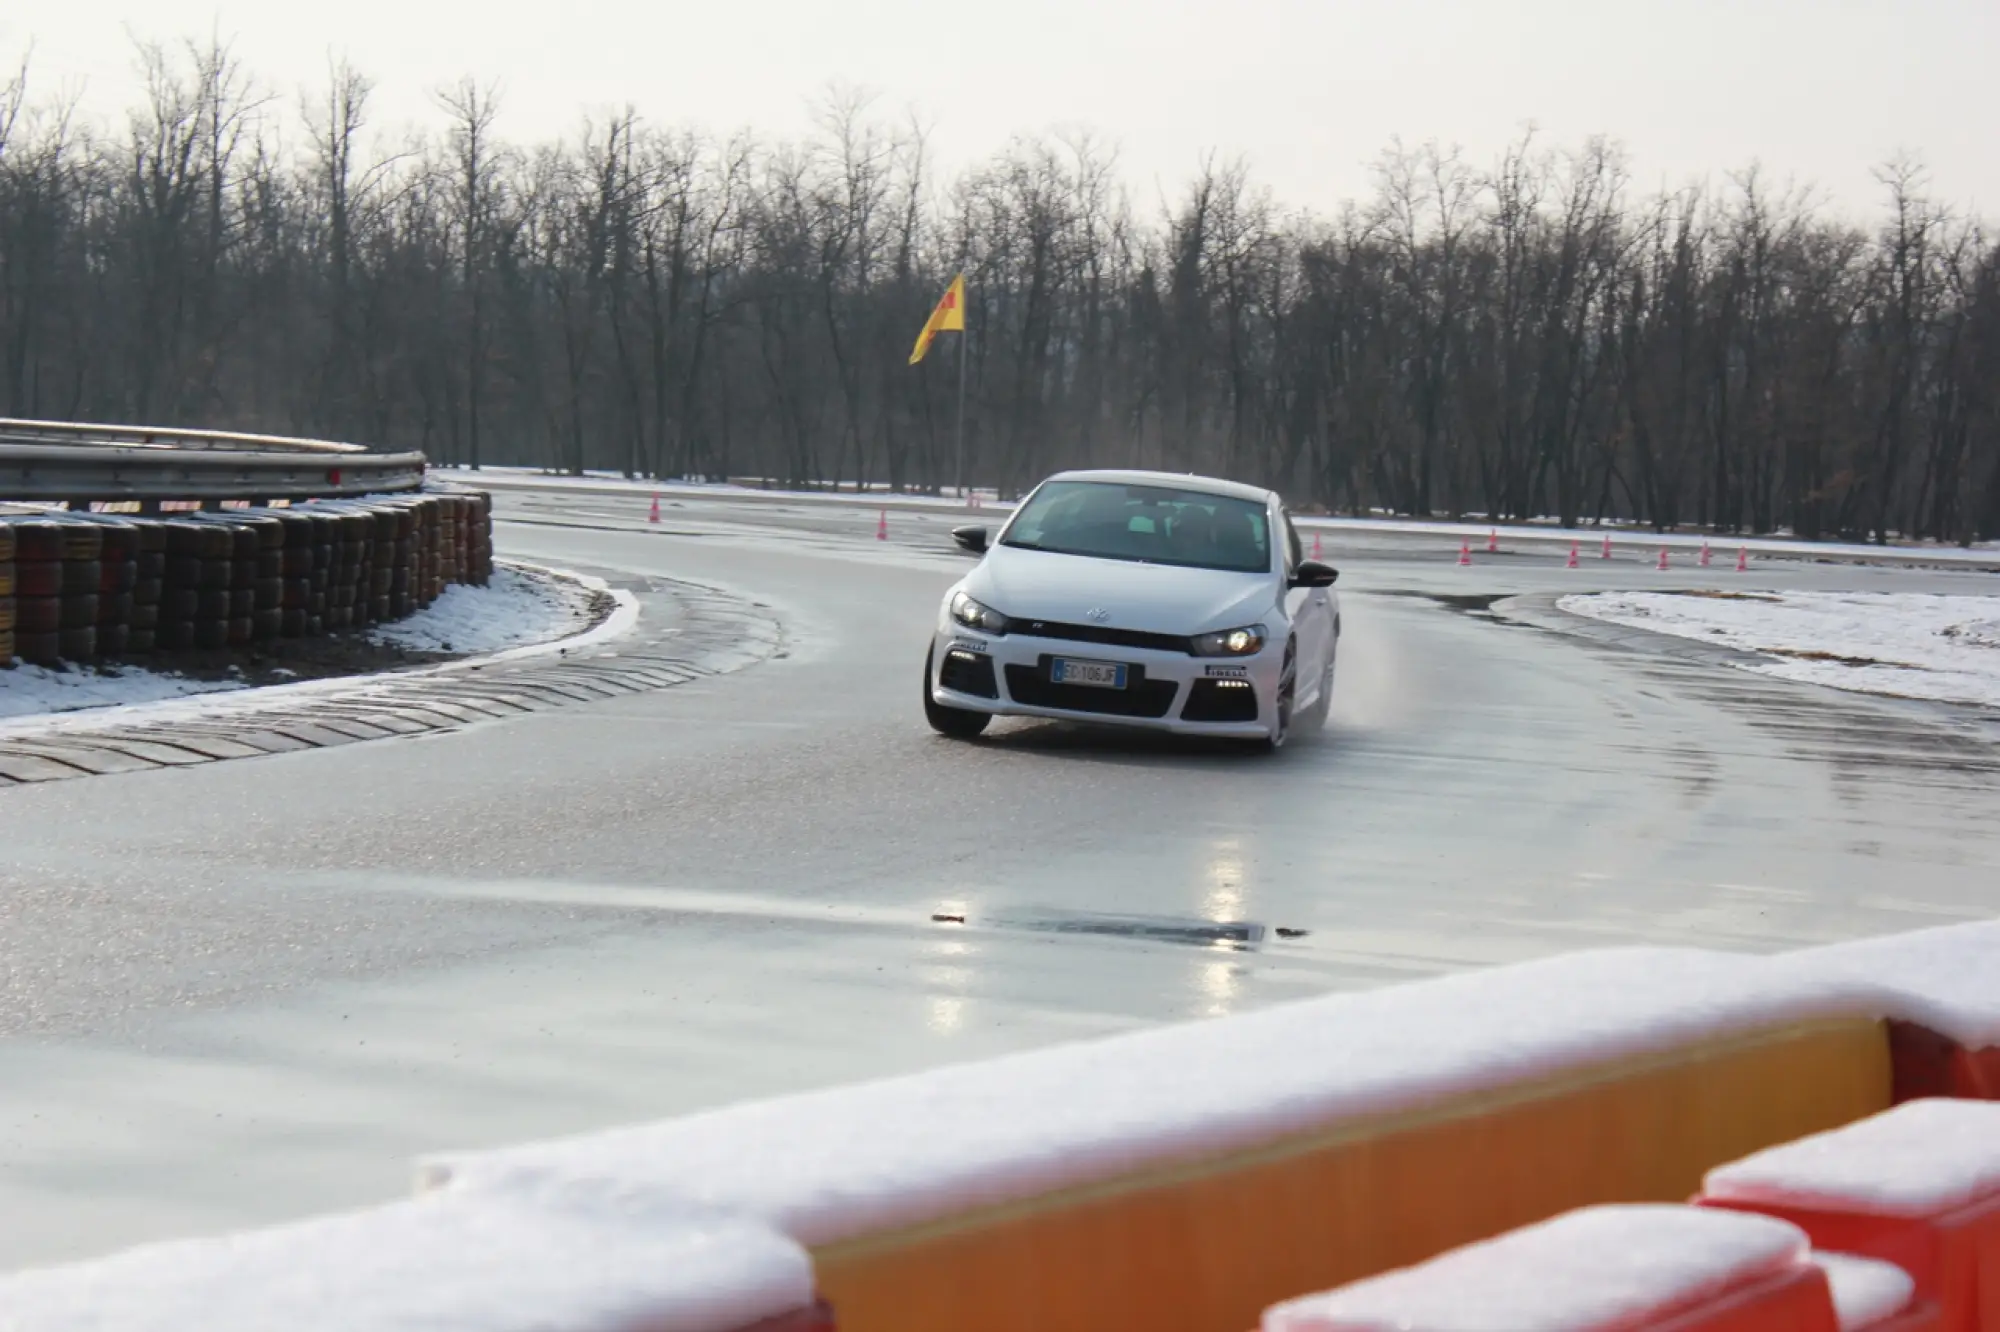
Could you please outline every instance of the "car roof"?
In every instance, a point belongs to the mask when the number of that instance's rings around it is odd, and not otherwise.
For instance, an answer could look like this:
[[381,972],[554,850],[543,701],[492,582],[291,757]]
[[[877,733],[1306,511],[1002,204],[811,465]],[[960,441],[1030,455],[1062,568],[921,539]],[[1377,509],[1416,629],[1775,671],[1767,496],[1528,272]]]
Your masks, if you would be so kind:
[[1077,470],[1061,472],[1050,476],[1047,480],[1082,481],[1112,484],[1139,485],[1194,491],[1260,502],[1278,501],[1276,493],[1267,489],[1238,482],[1186,473],[1175,473],[1139,470]]

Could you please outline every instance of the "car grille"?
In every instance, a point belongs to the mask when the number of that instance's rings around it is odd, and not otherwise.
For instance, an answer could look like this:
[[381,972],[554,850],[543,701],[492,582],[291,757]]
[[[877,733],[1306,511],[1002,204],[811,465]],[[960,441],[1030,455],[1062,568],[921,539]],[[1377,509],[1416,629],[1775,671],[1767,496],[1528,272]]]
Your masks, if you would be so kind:
[[1008,632],[1031,636],[1186,654],[1190,653],[1190,640],[1184,636],[1037,620],[1012,620]]
[[1258,716],[1257,692],[1245,681],[1229,681],[1204,678],[1193,682],[1181,714],[1184,721],[1211,723],[1255,722]]
[[968,695],[986,698],[997,698],[998,694],[993,659],[989,656],[955,648],[946,651],[939,674],[939,683],[943,688]]
[[1051,657],[1042,655],[1036,666],[1010,665],[1005,668],[1007,688],[1013,700],[1024,705],[1087,713],[1144,718],[1162,718],[1169,712],[1178,687],[1172,680],[1147,680],[1142,665],[1128,665],[1128,687],[1122,690],[1056,683],[1050,679]]

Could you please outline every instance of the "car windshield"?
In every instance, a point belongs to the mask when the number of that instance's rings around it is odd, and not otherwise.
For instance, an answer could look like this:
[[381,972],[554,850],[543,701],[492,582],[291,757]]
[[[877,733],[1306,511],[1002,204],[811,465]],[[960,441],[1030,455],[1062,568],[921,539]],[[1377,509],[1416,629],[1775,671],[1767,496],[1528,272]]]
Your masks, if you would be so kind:
[[1013,547],[1100,558],[1242,572],[1267,572],[1271,567],[1267,509],[1262,502],[1176,488],[1093,481],[1051,481],[1037,490],[1008,526],[1001,543]]

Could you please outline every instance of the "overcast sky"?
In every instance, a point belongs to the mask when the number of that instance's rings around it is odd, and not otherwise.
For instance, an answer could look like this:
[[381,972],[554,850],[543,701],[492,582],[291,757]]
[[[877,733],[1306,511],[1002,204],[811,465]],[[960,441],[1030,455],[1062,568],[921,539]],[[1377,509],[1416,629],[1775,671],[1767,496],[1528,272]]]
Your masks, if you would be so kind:
[[1623,141],[1642,186],[1714,179],[1757,159],[1774,179],[1814,183],[1846,212],[1873,208],[1872,167],[1898,148],[1922,154],[1939,197],[1990,217],[2000,216],[2000,143],[1996,143],[2000,0],[1138,0],[707,0],[701,4],[596,0],[341,0],[328,4],[199,0],[0,0],[0,54],[11,63],[33,46],[32,79],[40,93],[81,87],[88,112],[115,123],[137,92],[128,33],[171,40],[220,32],[261,82],[295,104],[298,87],[324,83],[329,55],[344,54],[377,82],[376,128],[437,120],[429,94],[466,73],[503,86],[502,130],[518,139],[571,132],[585,115],[629,103],[651,122],[796,134],[808,126],[808,102],[835,80],[875,91],[886,113],[914,109],[932,124],[938,164],[953,169],[1023,132],[1082,126],[1119,145],[1124,177],[1141,205],[1178,188],[1205,150],[1244,155],[1283,202],[1327,208],[1368,188],[1368,165],[1392,136],[1460,145],[1482,166],[1528,121],[1560,144],[1600,131]]

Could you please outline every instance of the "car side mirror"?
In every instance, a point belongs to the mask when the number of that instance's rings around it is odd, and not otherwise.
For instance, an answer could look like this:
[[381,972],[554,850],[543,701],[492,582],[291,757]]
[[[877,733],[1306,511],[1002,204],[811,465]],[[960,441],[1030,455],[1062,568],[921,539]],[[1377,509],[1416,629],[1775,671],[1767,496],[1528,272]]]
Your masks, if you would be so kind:
[[984,526],[965,526],[952,529],[953,539],[961,549],[974,553],[984,553],[988,547],[988,528]]
[[1300,563],[1295,570],[1290,583],[1290,587],[1303,589],[1324,588],[1333,585],[1338,579],[1338,571],[1332,567],[1317,561],[1307,560]]

